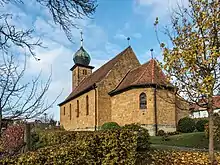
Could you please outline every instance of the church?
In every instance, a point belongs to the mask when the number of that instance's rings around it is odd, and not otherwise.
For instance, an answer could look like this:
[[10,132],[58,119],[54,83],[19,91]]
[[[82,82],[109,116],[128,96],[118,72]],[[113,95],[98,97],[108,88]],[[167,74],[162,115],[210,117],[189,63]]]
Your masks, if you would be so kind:
[[79,131],[86,130],[98,130],[105,122],[115,122],[122,126],[126,124],[137,123],[148,129],[150,135],[155,135],[159,130],[163,130],[167,132],[171,132],[176,131],[176,127],[179,119],[188,115],[188,111],[184,111],[179,107],[184,106],[184,107],[189,105],[174,94],[175,90],[174,86],[168,82],[165,75],[159,65],[158,61],[153,58],[141,65],[131,46],[128,47],[118,54],[112,59],[93,72],[94,67],[90,65],[91,57],[81,44],[79,50],[75,53],[73,58],[74,64],[70,70],[72,75],[72,90],[65,100],[59,104],[60,108],[60,124],[67,130],[75,130]]

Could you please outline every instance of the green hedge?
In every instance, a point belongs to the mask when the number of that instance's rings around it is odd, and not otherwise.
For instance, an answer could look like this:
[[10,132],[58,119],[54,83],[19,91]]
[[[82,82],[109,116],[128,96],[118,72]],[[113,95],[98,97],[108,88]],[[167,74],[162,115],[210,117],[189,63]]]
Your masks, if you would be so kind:
[[[118,130],[113,130],[93,132],[50,132],[41,139],[47,139],[44,143],[54,145],[49,147],[41,148],[34,152],[29,152],[25,154],[15,157],[11,158],[7,158],[0,160],[0,164],[27,164],[32,165],[51,164],[51,162],[54,164],[63,164],[67,165],[72,164],[101,164],[105,165],[110,164],[135,164],[136,160],[137,148],[137,141],[138,137],[134,132],[127,129],[116,129]],[[51,142],[48,139],[53,140]]]
[[205,128],[205,124],[209,123],[208,122],[208,120],[206,119],[202,119],[197,121],[195,126],[196,126],[197,131],[202,132],[204,132]]
[[104,123],[101,127],[101,130],[106,130],[113,129],[117,129],[121,127],[115,122],[106,122],[108,123]]
[[183,133],[190,133],[194,131],[195,129],[195,121],[192,119],[188,117],[183,117],[185,118],[180,119],[178,122],[177,130]]

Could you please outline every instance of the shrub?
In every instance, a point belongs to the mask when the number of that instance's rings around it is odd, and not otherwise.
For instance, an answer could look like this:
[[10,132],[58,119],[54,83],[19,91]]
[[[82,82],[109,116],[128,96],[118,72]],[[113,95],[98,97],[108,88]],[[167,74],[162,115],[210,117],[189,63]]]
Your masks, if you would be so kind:
[[10,125],[12,126],[8,126],[8,128],[3,132],[1,140],[3,151],[10,154],[14,154],[17,153],[21,149],[24,144],[24,126],[22,125]]
[[157,132],[157,136],[162,136],[166,135],[166,134],[164,130],[160,130]]
[[[186,151],[164,150],[154,150],[154,152],[151,152],[152,163],[150,164],[155,165],[173,165],[171,164],[180,165],[199,165],[210,164],[209,161],[209,156],[207,152],[191,151]],[[220,153],[215,153],[216,158],[217,162],[219,162],[220,162]]]
[[[54,164],[87,164],[130,164],[132,165],[136,163],[137,147],[137,135],[132,132],[128,130],[122,129],[115,130],[111,130],[94,132],[77,132],[73,133],[75,137],[69,141],[66,141],[66,143],[62,143],[58,145],[41,148],[34,152],[28,152],[22,155],[14,157],[10,157],[0,160],[0,164],[4,165],[9,164],[26,164],[30,165],[43,164],[51,164],[51,162]],[[64,142],[64,138],[60,137],[61,141]],[[69,132],[64,132],[68,134],[69,138]],[[59,132],[57,133],[60,135],[62,134]]]
[[137,133],[138,137],[137,142],[137,146],[138,144],[137,149],[138,151],[145,150],[145,151],[150,149],[149,135],[148,130],[142,127],[141,126],[140,124],[136,124],[132,123],[134,124],[128,124],[122,127],[122,129],[129,130],[133,131],[133,132]]
[[115,122],[106,122],[108,123],[104,123],[101,127],[101,130],[116,129],[121,127]]
[[195,126],[196,126],[197,131],[202,132],[204,132],[205,128],[205,124],[209,122],[208,121],[207,119],[202,119],[197,121]]
[[184,118],[183,118],[179,120],[177,128],[178,130],[179,131],[183,133],[190,133],[194,131],[195,129],[195,123],[193,119],[186,117]]
[[[214,133],[214,137],[216,141],[220,142],[220,117],[217,115],[215,115],[213,119],[214,119],[214,124],[213,129]],[[208,139],[209,136],[209,123],[206,123],[205,126],[205,134]]]

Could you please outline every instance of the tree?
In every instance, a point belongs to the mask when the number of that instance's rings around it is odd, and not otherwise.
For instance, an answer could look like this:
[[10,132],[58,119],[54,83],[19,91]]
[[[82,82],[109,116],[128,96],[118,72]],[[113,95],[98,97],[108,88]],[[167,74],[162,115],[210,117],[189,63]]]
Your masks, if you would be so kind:
[[[97,6],[96,0],[36,0],[37,3],[49,11],[52,16],[54,23],[60,26],[65,33],[69,41],[73,42],[73,37],[71,33],[72,28],[78,28],[77,24],[74,21],[77,19],[82,19],[86,17],[90,18],[94,13]],[[43,46],[39,39],[35,40],[33,38],[33,29],[27,29],[17,30],[21,29],[12,24],[10,24],[11,20],[13,17],[13,13],[4,13],[0,15],[0,50],[9,51],[11,47],[15,47],[15,46],[23,48],[27,48],[36,60],[40,60],[35,56],[34,49],[37,46]],[[4,7],[9,3],[17,3],[25,5],[26,2],[22,0],[0,0],[0,7]]]
[[[158,40],[163,51],[164,62],[162,65],[170,81],[178,87],[178,93],[191,103],[196,104],[196,105],[207,109],[209,116],[209,153],[212,164],[215,162],[214,153],[213,126],[213,109],[215,108],[213,102],[213,95],[216,94],[220,87],[220,55],[219,51],[220,41],[220,4],[219,0],[189,0],[189,4],[187,8],[178,4],[178,8],[174,10],[171,19],[171,25],[164,28],[164,34],[168,36],[172,44],[172,48],[166,44]],[[159,20],[158,17],[155,22],[155,26],[157,27]]]
[[23,83],[23,80],[26,67],[26,63],[24,63],[24,66],[15,63],[15,56],[11,55],[5,55],[7,56],[2,55],[3,59],[1,60],[0,71],[0,131],[1,129],[2,118],[9,119],[22,119],[20,120],[36,118],[38,116],[42,114],[50,108],[56,101],[59,95],[49,104],[46,99],[46,95],[50,85],[51,81],[51,74],[45,84],[40,81],[40,74],[34,79],[30,82]]
[[[37,60],[41,60],[36,57],[34,50],[37,47],[42,47],[42,42],[38,39],[33,38],[33,29],[21,29],[12,24],[11,25],[11,20],[14,16],[13,13],[0,13],[0,50],[1,54],[0,61],[0,124],[0,131],[1,129],[1,123],[2,117],[7,118],[13,119],[17,118],[26,119],[34,118],[43,113],[52,106],[55,101],[49,105],[45,101],[45,97],[49,87],[51,80],[51,74],[48,79],[48,80],[45,84],[40,86],[40,73],[35,79],[28,83],[22,84],[22,79],[26,68],[26,64],[24,64],[23,70],[21,66],[15,64],[15,56],[10,54],[17,48],[27,49],[29,53]],[[59,25],[66,35],[69,41],[73,42],[73,37],[71,33],[72,28],[78,28],[74,21],[77,19],[82,19],[86,17],[90,18],[90,16],[94,14],[96,7],[97,7],[96,0],[36,0],[37,3],[49,11],[53,19],[54,24]],[[17,3],[25,5],[26,2],[22,0],[0,0],[0,8],[3,8],[10,3]]]

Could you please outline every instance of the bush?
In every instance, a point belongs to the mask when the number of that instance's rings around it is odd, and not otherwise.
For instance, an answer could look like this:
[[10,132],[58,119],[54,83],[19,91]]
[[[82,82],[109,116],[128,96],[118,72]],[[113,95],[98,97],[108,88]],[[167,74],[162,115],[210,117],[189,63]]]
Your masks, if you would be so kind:
[[8,127],[3,133],[1,138],[2,148],[5,153],[12,154],[17,154],[23,146],[24,144],[24,126],[22,125],[10,125],[12,126],[8,126]]
[[[186,151],[164,150],[154,150],[154,152],[151,152],[151,157],[153,162],[150,164],[155,165],[174,165],[172,164],[179,165],[191,165],[189,164],[198,165],[204,165],[204,164],[208,165],[210,160],[209,161],[209,156],[207,152],[191,151]],[[215,153],[215,155],[218,163],[219,161],[220,163],[220,153]],[[218,164],[217,162],[216,165]]]
[[202,132],[204,132],[205,128],[205,124],[209,122],[208,121],[207,119],[202,119],[197,121],[195,126],[196,126],[197,131]]
[[186,117],[184,118],[183,118],[179,120],[177,128],[178,130],[179,131],[183,133],[190,133],[194,131],[195,129],[195,121],[193,119]]
[[114,129],[120,128],[120,126],[115,122],[106,122],[108,123],[104,123],[101,127],[101,130],[105,130]]
[[122,127],[122,129],[129,130],[134,132],[137,133],[138,137],[137,142],[137,150],[140,151],[145,150],[145,151],[150,149],[149,135],[148,130],[142,127],[141,126],[140,124],[136,124],[132,123],[134,124],[129,124]]
[[137,147],[137,135],[132,132],[128,130],[122,129],[116,129],[118,130],[113,130],[93,132],[77,132],[73,133],[72,140],[68,139],[70,136],[70,132],[65,131],[68,138],[64,138],[60,135],[65,133],[55,132],[54,134],[58,133],[61,143],[61,144],[53,146],[42,148],[34,152],[28,152],[19,156],[14,157],[10,157],[0,160],[0,164],[4,165],[9,164],[26,164],[30,165],[45,164],[51,164],[51,162],[54,164],[88,164],[131,164],[131,165],[136,163]]
[[157,132],[157,136],[162,136],[166,135],[166,134],[164,130],[160,130]]
[[[219,144],[220,140],[220,117],[217,115],[215,115],[214,118],[214,125],[213,129],[214,133],[214,138]],[[205,134],[208,139],[209,136],[209,123],[206,123],[205,126]]]

